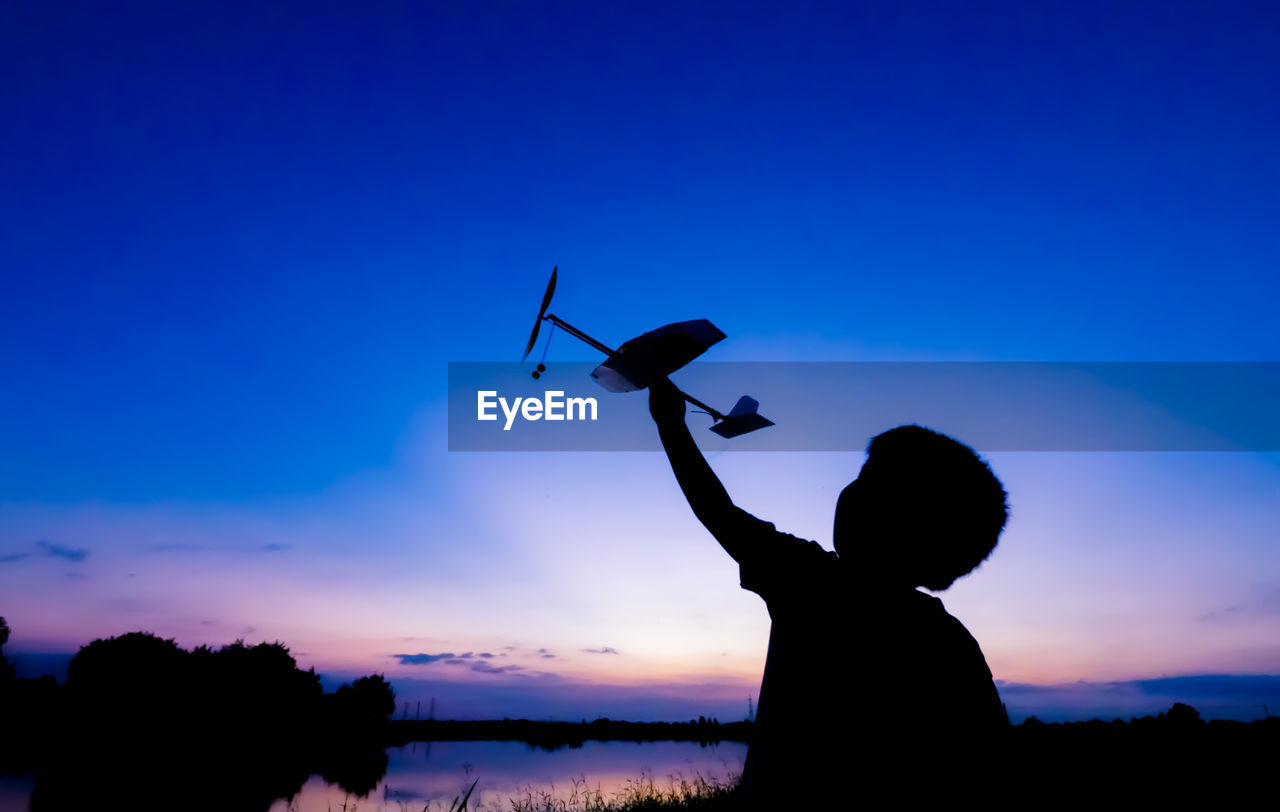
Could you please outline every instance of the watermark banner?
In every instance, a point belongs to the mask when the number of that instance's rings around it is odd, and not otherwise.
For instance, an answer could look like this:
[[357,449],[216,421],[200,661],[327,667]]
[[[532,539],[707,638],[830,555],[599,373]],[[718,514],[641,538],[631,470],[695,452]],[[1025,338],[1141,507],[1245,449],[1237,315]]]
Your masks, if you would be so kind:
[[[727,413],[744,393],[759,401],[759,413],[776,424],[729,440],[710,432],[713,418],[689,405],[687,422],[702,448],[711,451],[862,451],[873,435],[902,424],[919,424],[950,435],[981,451],[1280,451],[1280,362],[695,362],[671,376],[676,385],[716,410]],[[531,363],[449,363],[448,434],[451,451],[655,451],[661,449],[648,410],[648,392],[610,393],[589,377],[595,363],[557,363],[533,380]]]

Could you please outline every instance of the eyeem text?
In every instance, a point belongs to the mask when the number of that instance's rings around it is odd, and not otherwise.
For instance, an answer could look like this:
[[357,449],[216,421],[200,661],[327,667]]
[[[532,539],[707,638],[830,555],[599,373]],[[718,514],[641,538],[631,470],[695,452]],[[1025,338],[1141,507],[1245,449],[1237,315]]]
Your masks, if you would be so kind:
[[498,396],[497,390],[479,390],[477,394],[477,421],[495,421],[499,419],[498,410],[505,416],[504,431],[510,430],[517,416],[529,421],[597,420],[597,402],[595,398],[566,397],[563,390],[547,390],[542,398],[532,397],[508,399]]

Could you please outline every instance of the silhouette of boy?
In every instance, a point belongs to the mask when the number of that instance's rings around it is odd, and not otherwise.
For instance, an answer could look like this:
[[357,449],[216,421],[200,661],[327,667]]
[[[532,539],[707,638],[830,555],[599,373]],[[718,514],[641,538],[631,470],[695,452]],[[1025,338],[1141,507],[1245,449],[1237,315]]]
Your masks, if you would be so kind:
[[684,400],[668,379],[650,385],[650,409],[677,480],[697,518],[739,564],[741,585],[764,598],[772,623],[754,734],[741,780],[744,793],[753,808],[783,808],[843,801],[867,789],[954,801],[958,787],[975,785],[971,774],[1010,724],[978,642],[938,599],[916,589],[941,591],[978,566],[993,550],[1007,518],[1006,491],[987,465],[968,446],[919,426],[902,426],[874,437],[859,476],[839,495],[834,522],[834,553],[785,533],[736,507],[698,449],[684,422]]

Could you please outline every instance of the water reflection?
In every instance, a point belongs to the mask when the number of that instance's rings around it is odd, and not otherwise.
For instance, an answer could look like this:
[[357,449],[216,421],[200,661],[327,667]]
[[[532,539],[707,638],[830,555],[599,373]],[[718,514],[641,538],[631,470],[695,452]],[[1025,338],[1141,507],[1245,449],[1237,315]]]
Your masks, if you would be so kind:
[[[308,777],[289,769],[269,783],[278,787],[275,802],[267,800],[272,794],[231,787],[226,774],[213,778],[198,765],[199,755],[191,751],[172,753],[174,763],[187,765],[167,772],[168,780],[153,771],[142,771],[131,779],[117,775],[105,782],[58,766],[40,774],[42,809],[81,809],[105,797],[132,797],[135,809],[169,809],[176,801],[191,809],[256,809],[274,812],[331,812],[338,809],[395,812],[448,809],[450,802],[479,779],[469,807],[509,811],[511,798],[538,798],[543,791],[567,801],[575,790],[611,796],[644,777],[663,789],[672,779],[729,781],[741,773],[747,745],[729,741],[703,746],[695,742],[659,741],[655,742],[589,741],[580,746],[550,750],[515,741],[465,741],[461,742],[416,742],[371,753],[329,757],[331,762]],[[0,811],[26,810],[38,777],[28,776],[0,776]],[[214,793],[212,787],[221,786],[223,794]]]
[[462,742],[417,742],[387,750],[387,772],[368,797],[361,799],[314,774],[291,800],[273,803],[270,812],[330,812],[354,801],[358,809],[370,812],[448,808],[452,801],[478,779],[471,805],[489,809],[510,809],[510,799],[550,792],[567,801],[573,792],[585,789],[611,796],[643,777],[651,778],[656,786],[666,786],[670,780],[705,778],[725,781],[740,774],[746,752],[746,744],[729,742],[705,746],[689,742],[586,742],[580,747],[549,751],[518,742],[496,741],[470,741]]

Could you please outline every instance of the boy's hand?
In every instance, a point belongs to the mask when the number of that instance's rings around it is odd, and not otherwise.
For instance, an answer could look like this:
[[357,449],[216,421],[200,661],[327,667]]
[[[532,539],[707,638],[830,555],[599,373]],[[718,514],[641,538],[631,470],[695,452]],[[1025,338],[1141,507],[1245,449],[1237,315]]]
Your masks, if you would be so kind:
[[649,384],[649,406],[651,415],[659,425],[678,422],[683,423],[685,415],[685,401],[683,396],[675,386],[667,377],[663,376]]

